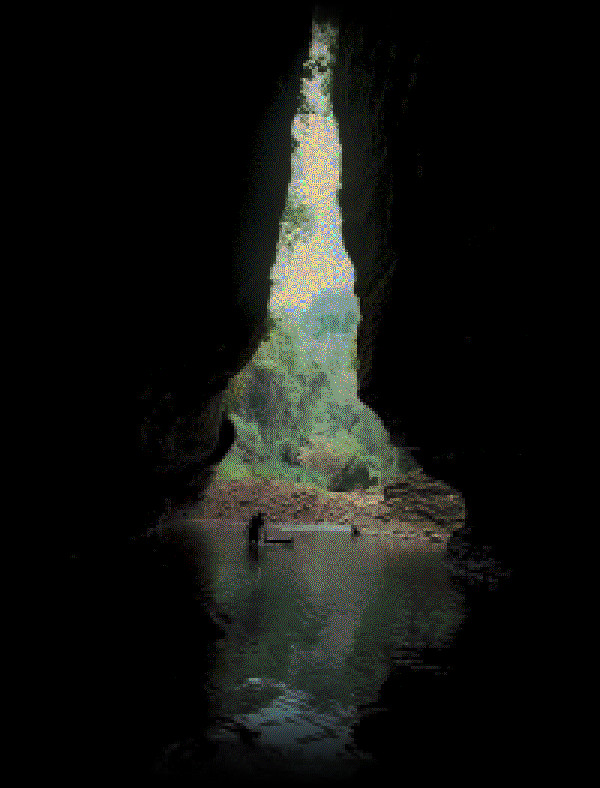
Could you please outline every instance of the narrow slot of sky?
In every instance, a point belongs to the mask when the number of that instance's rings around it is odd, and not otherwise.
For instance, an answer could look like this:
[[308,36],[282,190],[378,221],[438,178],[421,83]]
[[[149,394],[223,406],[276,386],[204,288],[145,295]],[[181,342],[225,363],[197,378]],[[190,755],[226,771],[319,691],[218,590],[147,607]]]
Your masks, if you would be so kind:
[[318,26],[314,24],[308,64],[319,64],[312,71],[312,78],[303,80],[302,92],[303,98],[302,106],[293,123],[292,133],[297,145],[292,161],[292,174],[288,202],[305,207],[311,217],[305,229],[290,247],[280,240],[277,258],[273,271],[274,284],[269,307],[273,312],[291,314],[304,311],[311,305],[314,296],[324,290],[345,292],[353,297],[354,271],[343,245],[340,229],[341,222],[337,194],[340,187],[340,149],[337,126],[331,110],[327,87],[333,60],[329,44],[336,39],[335,28]]

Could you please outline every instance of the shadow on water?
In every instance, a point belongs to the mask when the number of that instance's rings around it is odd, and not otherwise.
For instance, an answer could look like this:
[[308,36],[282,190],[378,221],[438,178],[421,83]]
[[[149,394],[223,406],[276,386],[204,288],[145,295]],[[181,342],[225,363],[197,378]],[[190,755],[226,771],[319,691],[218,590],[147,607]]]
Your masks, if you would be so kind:
[[445,562],[452,572],[451,581],[463,598],[465,614],[453,636],[450,648],[442,649],[429,642],[418,650],[418,670],[403,660],[395,664],[381,686],[375,704],[364,708],[353,733],[356,744],[373,754],[376,764],[370,775],[382,777],[400,766],[404,775],[408,771],[416,777],[442,778],[454,773],[470,779],[504,780],[531,767],[533,752],[531,734],[539,728],[539,708],[534,691],[542,664],[532,631],[533,611],[522,607],[528,594],[521,577],[500,571],[493,577],[465,571],[465,559],[447,556]]
[[[160,537],[155,530],[135,539],[100,539],[94,550],[71,556],[62,577],[61,595],[56,606],[56,642],[60,645],[55,678],[57,684],[56,725],[63,777],[81,785],[109,776],[133,780],[132,784],[147,784],[155,775],[155,765],[167,746],[194,736],[200,743],[208,712],[205,680],[212,646],[225,632],[210,612],[210,592],[182,543]],[[202,551],[202,534],[197,534],[197,549]]]
[[348,532],[297,530],[294,545],[249,549],[244,524],[200,520],[191,509],[137,539],[113,545],[92,560],[73,559],[67,571],[58,634],[65,646],[64,683],[73,690],[60,696],[66,722],[64,737],[72,773],[83,781],[101,771],[150,783],[192,779],[210,785],[226,778],[242,779],[245,785],[269,785],[284,781],[289,785],[352,784],[399,769],[406,774],[448,765],[460,752],[461,730],[481,729],[481,753],[506,711],[501,702],[512,674],[501,670],[491,683],[488,673],[509,658],[507,606],[493,602],[498,596],[458,583],[444,563],[444,551],[437,545],[413,546],[393,537],[351,537]]

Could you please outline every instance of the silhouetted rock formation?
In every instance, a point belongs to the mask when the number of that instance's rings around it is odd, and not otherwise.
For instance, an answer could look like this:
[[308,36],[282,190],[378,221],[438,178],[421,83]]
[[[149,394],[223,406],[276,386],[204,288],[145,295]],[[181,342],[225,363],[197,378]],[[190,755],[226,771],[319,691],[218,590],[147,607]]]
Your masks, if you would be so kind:
[[[91,713],[76,697],[97,672],[68,622],[85,620],[86,644],[94,644],[94,617],[113,623],[99,631],[116,652],[104,680],[109,695],[94,692],[95,703],[114,702],[116,718],[130,675],[149,659],[157,670],[144,669],[127,704],[130,728],[148,731],[148,703],[138,703],[159,680],[164,719],[178,716],[169,695],[169,669],[187,649],[188,610],[174,623],[159,604],[175,647],[157,646],[150,634],[153,619],[138,597],[162,570],[152,552],[147,573],[130,553],[128,538],[143,533],[166,503],[204,492],[213,466],[230,446],[234,432],[222,409],[222,390],[256,350],[265,327],[271,268],[290,175],[291,127],[310,35],[311,3],[281,4],[271,21],[253,6],[222,9],[212,4],[203,9],[201,23],[146,10],[132,19],[119,16],[106,38],[75,53],[52,85],[52,106],[60,141],[52,157],[61,162],[60,183],[74,184],[63,215],[69,215],[69,236],[83,280],[61,344],[71,349],[69,382],[61,387],[64,415],[75,422],[73,434],[56,434],[70,460],[61,483],[69,489],[64,535],[65,583],[60,632],[65,653],[91,662],[71,678],[63,658],[64,682],[71,690],[76,725]],[[461,19],[418,18],[416,7],[389,3],[323,4],[319,14],[339,16],[340,35],[332,98],[342,146],[342,237],[355,268],[362,319],[358,330],[359,394],[382,418],[396,441],[412,447],[425,472],[464,493],[472,542],[491,546],[506,565],[520,568],[533,551],[531,474],[534,465],[535,355],[536,243],[521,238],[533,197],[521,131],[531,125],[529,52],[536,39],[507,13],[473,27]],[[510,651],[521,623],[515,591],[489,602],[489,595],[474,603],[453,697],[477,697],[477,679],[489,689],[501,669],[502,680],[492,702],[516,703],[519,662]],[[118,592],[105,603],[90,579],[110,578],[116,561],[121,566]],[[140,733],[127,765],[135,773],[149,767]],[[141,637],[118,640],[141,605]],[[183,725],[154,733],[157,741],[187,734]],[[112,760],[101,743],[87,742],[98,763]],[[111,746],[121,755],[128,735],[121,725]],[[195,670],[187,665],[177,675],[178,693]],[[496,712],[477,704],[475,725]],[[138,567],[130,583],[119,555]],[[496,737],[507,723],[506,713],[490,724]],[[81,597],[88,592],[98,606],[91,615]],[[180,604],[177,580],[172,605]],[[82,177],[90,196],[82,200]]]

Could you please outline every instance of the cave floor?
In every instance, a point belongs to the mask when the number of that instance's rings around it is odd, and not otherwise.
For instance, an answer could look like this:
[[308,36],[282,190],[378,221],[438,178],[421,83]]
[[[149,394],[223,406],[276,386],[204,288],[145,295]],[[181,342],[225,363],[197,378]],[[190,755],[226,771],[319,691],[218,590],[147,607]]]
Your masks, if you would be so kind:
[[218,520],[248,521],[252,515],[259,511],[263,513],[266,525],[278,529],[293,529],[304,526],[334,524],[346,528],[357,527],[363,535],[380,536],[397,535],[411,542],[430,541],[445,544],[451,533],[463,527],[465,519],[464,503],[461,496],[450,488],[440,488],[440,483],[421,475],[417,477],[403,477],[397,486],[388,486],[387,495],[382,486],[343,492],[330,492],[311,486],[295,485],[285,481],[260,479],[228,481],[214,481],[206,491],[199,507],[194,507],[194,516]]

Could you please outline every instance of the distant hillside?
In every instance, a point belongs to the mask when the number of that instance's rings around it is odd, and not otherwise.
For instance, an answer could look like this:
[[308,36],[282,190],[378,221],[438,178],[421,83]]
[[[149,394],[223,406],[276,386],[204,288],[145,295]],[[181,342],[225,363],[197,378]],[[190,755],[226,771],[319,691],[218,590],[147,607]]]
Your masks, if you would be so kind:
[[385,482],[414,465],[410,457],[390,444],[388,435],[379,418],[356,397],[356,374],[352,366],[350,347],[358,317],[357,300],[352,294],[326,291],[318,295],[309,310],[296,316],[271,315],[271,332],[248,365],[231,381],[226,394],[226,405],[236,429],[236,441],[216,473],[216,478],[226,479],[260,477],[308,483],[332,490],[351,490]]

